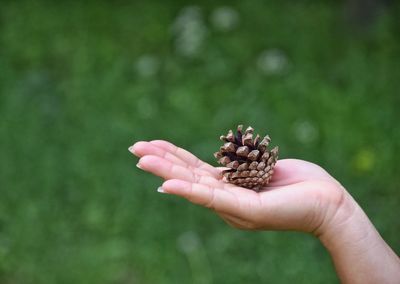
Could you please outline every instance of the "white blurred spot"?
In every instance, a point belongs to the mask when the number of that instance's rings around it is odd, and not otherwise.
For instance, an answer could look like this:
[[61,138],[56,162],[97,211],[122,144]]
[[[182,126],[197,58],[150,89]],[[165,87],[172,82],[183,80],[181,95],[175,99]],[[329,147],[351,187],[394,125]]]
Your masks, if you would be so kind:
[[148,119],[154,116],[157,110],[157,107],[154,101],[153,101],[148,97],[141,97],[143,98],[139,98],[136,105],[137,115],[142,118],[144,119]]
[[201,245],[199,237],[196,233],[192,231],[189,231],[182,234],[178,237],[177,244],[178,248],[184,253],[186,254],[190,254],[195,251],[199,249],[200,245]]
[[300,142],[304,144],[308,144],[313,142],[317,139],[318,135],[318,131],[314,125],[309,121],[299,121],[301,122],[296,122],[294,125],[294,135],[296,139]]
[[188,6],[183,9],[178,15],[173,24],[171,28],[172,33],[174,37],[174,42],[175,50],[178,54],[183,56],[192,57],[200,53],[207,31],[200,8],[195,6]]
[[143,77],[151,77],[157,74],[159,70],[160,64],[159,60],[155,57],[151,55],[141,55],[137,60],[134,66],[135,69],[138,74]]
[[286,55],[282,50],[276,49],[270,49],[262,52],[258,58],[257,63],[258,68],[265,74],[268,75],[282,74],[286,72],[289,65],[289,63],[288,59]]
[[215,9],[212,13],[210,18],[211,22],[215,29],[222,31],[228,31],[232,30],[237,27],[237,26],[239,22],[239,15],[237,11],[231,7],[227,6],[223,6]]

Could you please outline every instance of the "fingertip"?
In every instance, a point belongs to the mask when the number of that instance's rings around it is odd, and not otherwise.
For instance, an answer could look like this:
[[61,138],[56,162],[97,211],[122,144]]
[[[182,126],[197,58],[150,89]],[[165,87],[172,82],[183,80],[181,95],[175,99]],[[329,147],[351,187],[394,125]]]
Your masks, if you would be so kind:
[[146,141],[139,141],[129,148],[130,151],[135,155],[139,157],[142,157],[148,155],[163,157],[164,156],[166,151],[160,147],[156,145]]
[[163,190],[162,186],[161,186],[157,188],[157,192],[162,193],[166,193],[164,189]]
[[132,154],[136,156],[136,153],[133,146],[129,146],[131,147],[128,147],[128,151]]
[[189,182],[177,179],[172,179],[165,181],[162,186],[164,192],[169,193],[181,195],[189,188],[190,184]]
[[147,169],[151,168],[158,167],[160,163],[160,158],[157,156],[149,155],[145,155],[140,158],[137,164],[137,166],[141,169]]
[[138,141],[128,148],[128,151],[135,155],[136,156],[140,156],[141,149],[143,149],[146,143],[148,143],[149,142],[142,141]]

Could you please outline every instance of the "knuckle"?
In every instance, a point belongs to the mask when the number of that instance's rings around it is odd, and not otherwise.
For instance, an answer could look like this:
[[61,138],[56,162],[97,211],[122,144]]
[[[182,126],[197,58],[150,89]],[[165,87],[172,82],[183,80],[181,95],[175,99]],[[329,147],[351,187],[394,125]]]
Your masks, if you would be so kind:
[[192,178],[195,183],[200,183],[201,181],[201,176],[193,172],[192,173]]
[[212,191],[211,189],[210,194],[210,196],[208,201],[205,205],[205,207],[209,208],[214,209],[215,200],[215,196],[216,196],[213,189]]

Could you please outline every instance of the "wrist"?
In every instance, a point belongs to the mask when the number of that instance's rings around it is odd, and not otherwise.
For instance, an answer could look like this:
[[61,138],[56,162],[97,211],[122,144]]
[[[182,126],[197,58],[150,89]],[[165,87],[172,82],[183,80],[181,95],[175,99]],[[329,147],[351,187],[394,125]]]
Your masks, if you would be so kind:
[[333,216],[327,223],[318,237],[321,242],[324,246],[331,254],[334,253],[345,250],[350,247],[354,250],[358,248],[362,251],[371,246],[376,240],[376,232],[375,228],[370,221],[361,208],[348,192],[344,192],[343,200]]
[[363,241],[367,241],[367,238],[373,228],[373,227],[368,218],[360,207],[347,191],[343,191],[343,199],[333,215],[327,220],[318,237],[322,243],[329,251],[333,251],[339,248],[344,248],[348,245],[353,245]]

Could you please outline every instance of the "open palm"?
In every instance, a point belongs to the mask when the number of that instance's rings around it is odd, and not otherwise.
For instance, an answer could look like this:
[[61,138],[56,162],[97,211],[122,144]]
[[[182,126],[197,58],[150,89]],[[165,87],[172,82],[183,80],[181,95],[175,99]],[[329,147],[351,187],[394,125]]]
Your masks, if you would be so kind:
[[279,160],[275,167],[275,172],[270,183],[259,192],[257,192],[223,182],[221,174],[222,168],[214,167],[202,161],[189,152],[166,141],[156,140],[148,142],[138,142],[128,149],[139,158],[138,167],[166,180],[161,187],[163,192],[181,196],[194,203],[212,209],[229,224],[240,229],[253,229],[294,230],[308,232],[317,235],[321,233],[323,226],[333,218],[344,198],[345,192],[338,182],[319,166],[302,160],[290,159]]

